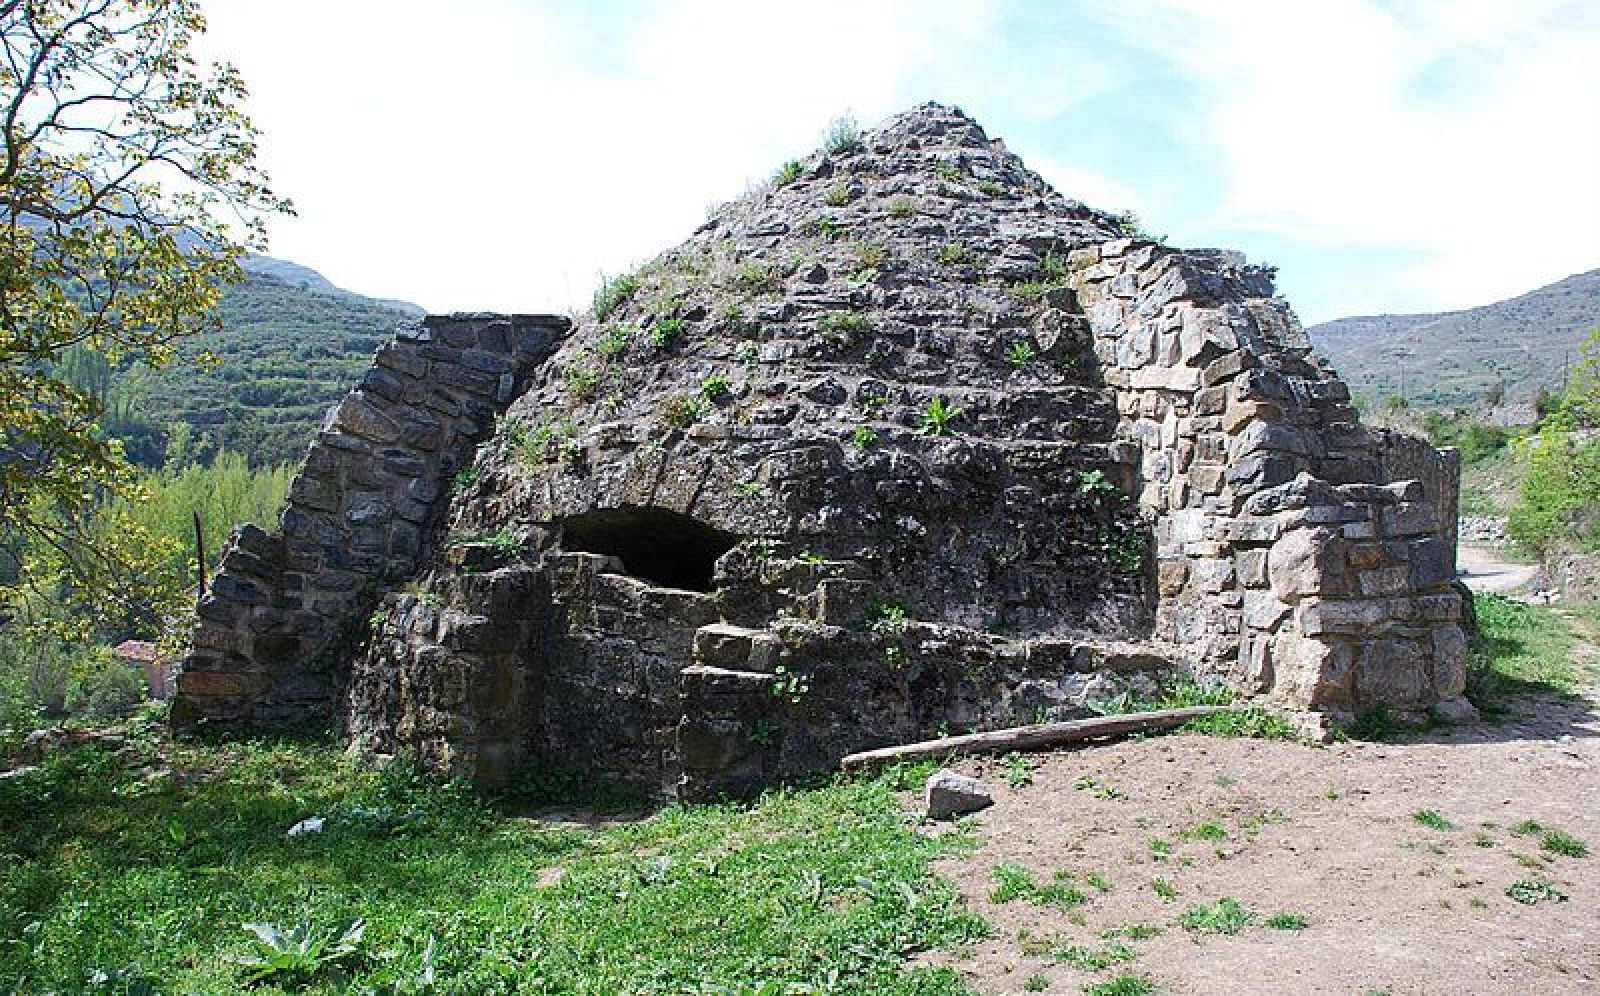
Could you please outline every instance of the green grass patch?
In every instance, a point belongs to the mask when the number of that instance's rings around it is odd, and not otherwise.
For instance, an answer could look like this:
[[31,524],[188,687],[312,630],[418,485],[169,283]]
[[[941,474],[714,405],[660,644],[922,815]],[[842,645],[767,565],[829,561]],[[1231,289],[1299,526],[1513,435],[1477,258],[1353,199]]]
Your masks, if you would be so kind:
[[1263,922],[1264,926],[1271,929],[1289,931],[1299,931],[1305,929],[1308,923],[1305,917],[1293,913],[1282,912],[1271,915]]
[[1505,894],[1514,901],[1527,905],[1533,905],[1541,902],[1550,901],[1560,902],[1568,899],[1567,895],[1551,883],[1543,880],[1519,880],[1508,886]]
[[1454,831],[1459,827],[1446,817],[1436,811],[1430,810],[1417,810],[1412,815],[1414,821],[1423,826],[1438,831]]
[[1235,934],[1254,920],[1255,915],[1235,900],[1225,897],[1210,906],[1193,906],[1180,916],[1178,925],[1193,933]]
[[[165,746],[183,777],[142,781],[103,751],[87,748],[51,760],[37,772],[0,782],[0,988],[78,993],[92,977],[113,980],[107,991],[237,992],[250,970],[232,960],[259,950],[245,923],[297,929],[334,955],[352,924],[365,923],[348,951],[305,973],[296,992],[420,992],[431,975],[436,991],[581,993],[743,991],[751,979],[776,980],[780,986],[852,993],[953,994],[969,991],[949,969],[908,968],[908,953],[977,939],[987,931],[950,886],[929,873],[932,859],[968,845],[965,835],[920,836],[905,825],[897,799],[899,772],[802,791],[775,791],[750,804],[666,808],[640,822],[600,829],[563,829],[520,818],[458,785],[434,783],[400,762],[380,772],[357,766],[332,739],[253,738],[235,742]],[[553,801],[571,787],[562,775],[539,774],[525,794]],[[311,815],[327,819],[322,832],[289,838],[286,829]],[[282,992],[270,975],[254,992]]]
[[995,866],[992,872],[997,884],[990,894],[990,901],[1000,904],[1021,900],[1036,905],[1052,905],[1064,908],[1075,907],[1087,902],[1087,895],[1075,886],[1069,873],[1058,870],[1049,884],[1041,884],[1037,882],[1032,871],[1024,866],[1010,863]]
[[1146,977],[1132,973],[1124,973],[1110,980],[1085,986],[1082,992],[1087,996],[1151,996],[1158,991],[1154,983]]
[[1125,944],[1114,942],[1097,947],[1075,945],[1059,947],[1052,952],[1052,957],[1059,962],[1064,963],[1088,972],[1098,972],[1115,965],[1131,962],[1138,957],[1138,952]]
[[1588,676],[1575,662],[1573,651],[1577,638],[1569,621],[1558,611],[1547,606],[1529,605],[1500,596],[1483,594],[1474,598],[1479,631],[1469,648],[1467,667],[1467,696],[1486,718],[1500,721],[1508,716],[1513,699],[1539,695],[1572,696],[1578,693]]
[[1557,855],[1576,858],[1584,858],[1589,856],[1590,851],[1588,845],[1583,840],[1558,830],[1549,830],[1544,833],[1541,839],[1541,848]]

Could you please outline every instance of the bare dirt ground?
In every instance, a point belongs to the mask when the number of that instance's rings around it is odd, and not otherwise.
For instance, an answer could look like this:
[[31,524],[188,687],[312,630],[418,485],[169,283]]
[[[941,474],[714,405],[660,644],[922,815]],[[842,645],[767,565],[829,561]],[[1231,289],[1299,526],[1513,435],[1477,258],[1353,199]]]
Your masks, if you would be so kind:
[[[970,761],[959,769],[982,777],[995,789],[996,805],[970,819],[981,843],[975,852],[939,866],[997,928],[997,936],[966,951],[933,959],[956,966],[983,993],[1077,993],[1129,971],[1174,994],[1600,994],[1600,688],[1582,701],[1527,700],[1511,720],[1412,737],[1401,743],[1340,743],[1328,746],[1182,735],[1159,737],[1036,756],[1031,785],[1012,788],[1002,760]],[[1042,886],[1063,872],[1085,900],[992,902],[998,864],[1024,865]],[[1255,915],[1233,935],[1189,931],[1180,922],[1186,911],[1227,897]],[[1581,839],[1596,853],[1587,857],[1562,856],[1542,847],[1541,836],[1512,830],[1529,820]],[[1515,901],[1506,890],[1519,883],[1544,883],[1552,889],[1532,904]],[[1272,929],[1265,922],[1277,912],[1304,917],[1304,929]],[[1143,940],[1103,935],[1129,925],[1161,931]],[[1443,830],[1418,821],[1423,810],[1448,819]],[[1081,966],[1107,954],[1127,961],[1095,969]]]

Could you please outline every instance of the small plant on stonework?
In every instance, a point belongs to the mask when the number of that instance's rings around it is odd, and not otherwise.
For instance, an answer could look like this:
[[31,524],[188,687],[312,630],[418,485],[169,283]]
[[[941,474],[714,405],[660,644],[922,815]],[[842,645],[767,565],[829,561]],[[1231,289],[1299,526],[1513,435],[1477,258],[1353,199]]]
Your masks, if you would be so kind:
[[885,394],[862,389],[857,396],[857,403],[865,412],[879,412],[887,405],[888,399]]
[[1178,895],[1178,889],[1170,882],[1161,878],[1152,879],[1152,889],[1162,901],[1169,902],[1174,901]]
[[453,477],[451,490],[452,496],[459,496],[471,488],[479,480],[480,472],[475,466],[469,466],[461,469]]
[[909,620],[908,610],[903,606],[895,603],[879,602],[869,610],[867,617],[869,629],[878,635],[896,634],[904,630]]
[[1033,784],[1033,775],[1038,763],[1034,759],[1022,754],[1013,753],[1005,756],[1002,760],[1005,780],[1011,789],[1020,789]]
[[963,416],[964,409],[952,406],[942,397],[935,397],[929,401],[922,415],[922,430],[925,435],[939,437],[946,436],[951,433],[954,422]]
[[583,363],[575,363],[566,369],[567,392],[572,401],[579,403],[587,402],[596,395],[600,382],[600,374],[592,368]]
[[740,268],[734,276],[734,286],[745,293],[759,293],[773,290],[778,287],[780,279],[777,269],[770,264],[758,261],[753,261]]
[[502,557],[509,557],[520,553],[523,548],[522,538],[507,529],[497,532],[483,535],[475,538],[473,542],[479,543],[487,547],[496,555]]
[[830,155],[839,155],[858,151],[862,146],[860,129],[855,119],[849,115],[842,115],[831,122],[824,141],[824,150]]
[[962,181],[963,174],[958,164],[953,162],[941,162],[935,166],[934,171],[939,178],[949,183],[957,183]]
[[603,277],[592,299],[591,312],[595,320],[603,322],[608,318],[639,289],[640,281],[636,275],[626,274],[609,279]]
[[841,183],[829,187],[823,196],[824,203],[832,207],[842,207],[848,204],[852,199],[848,186]]
[[987,180],[983,180],[975,184],[975,188],[981,193],[989,197],[999,197],[1005,194],[1005,187],[995,181]]
[[856,312],[834,312],[822,317],[818,327],[829,340],[847,342],[870,327],[870,319],[864,314]]
[[835,240],[845,231],[846,227],[839,219],[827,216],[821,216],[814,221],[817,232],[830,242]]
[[790,671],[783,665],[779,665],[774,671],[775,680],[772,686],[772,694],[776,697],[787,699],[791,704],[799,704],[810,690],[809,682],[803,677]]
[[975,253],[970,248],[959,242],[952,242],[942,246],[936,251],[935,258],[939,263],[950,266],[960,266],[972,263],[975,258]]
[[897,197],[890,202],[888,212],[891,217],[897,219],[906,219],[914,216],[917,212],[916,203],[908,197]]
[[1117,493],[1117,489],[1104,472],[1098,469],[1080,470],[1076,476],[1076,484],[1079,492],[1086,495],[1108,495]]
[[695,423],[705,414],[706,408],[702,399],[696,396],[684,395],[671,395],[661,405],[660,414],[663,422],[672,429],[681,430]]
[[1042,259],[1041,266],[1048,281],[1053,285],[1060,285],[1065,281],[1068,267],[1068,263],[1066,257],[1049,250]]
[[387,625],[391,617],[390,612],[387,608],[379,608],[373,612],[369,618],[369,629],[375,631],[380,630]]
[[1012,365],[1019,368],[1025,367],[1032,363],[1035,358],[1035,352],[1032,345],[1024,340],[1019,340],[1012,343],[1007,350],[1006,359]]
[[685,329],[685,322],[682,318],[673,317],[657,320],[652,326],[650,335],[653,345],[659,350],[666,350],[672,347],[682,335]]
[[731,383],[726,376],[719,374],[714,374],[704,378],[701,383],[701,395],[707,401],[714,404],[722,401],[731,395]]
[[769,718],[762,717],[757,719],[753,726],[750,737],[751,741],[759,746],[770,746],[774,738],[775,726]]
[[1457,825],[1441,814],[1432,810],[1418,810],[1412,814],[1415,821],[1425,827],[1438,831],[1453,831],[1458,829]]
[[795,182],[802,176],[805,166],[803,160],[795,159],[784,163],[775,174],[772,181],[775,188],[781,188]]
[[735,496],[742,500],[753,500],[764,496],[765,490],[760,483],[754,481],[740,482],[734,489]]
[[757,363],[760,358],[760,350],[758,344],[747,341],[739,344],[735,351],[735,359],[739,362],[747,365]]
[[419,597],[419,602],[428,609],[438,611],[443,605],[443,598],[436,592],[429,591],[422,593]]
[[597,341],[596,346],[597,352],[604,357],[613,358],[625,352],[632,339],[634,330],[631,326],[623,325],[611,325],[606,327]]
[[856,255],[859,266],[864,269],[881,269],[888,259],[888,250],[882,243],[874,242],[865,242],[857,246]]
[[856,450],[865,451],[878,443],[878,434],[871,428],[864,425],[854,427],[850,439],[851,444]]
[[1037,281],[1026,281],[1015,285],[1011,288],[1012,292],[1028,303],[1036,303],[1043,299],[1045,295],[1056,288],[1053,284]]
[[1136,530],[1123,525],[1116,528],[1107,527],[1101,530],[1098,537],[1098,544],[1108,560],[1119,572],[1129,575],[1137,574],[1143,567],[1146,549],[1145,541],[1142,534]]

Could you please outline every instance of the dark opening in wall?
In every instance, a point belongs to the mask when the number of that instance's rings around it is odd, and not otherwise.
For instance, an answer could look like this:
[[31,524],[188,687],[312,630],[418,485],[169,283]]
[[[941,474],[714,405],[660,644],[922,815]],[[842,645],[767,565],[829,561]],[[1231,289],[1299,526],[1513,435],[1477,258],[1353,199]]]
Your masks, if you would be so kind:
[[565,550],[611,555],[622,559],[627,573],[662,586],[699,591],[711,591],[714,562],[738,542],[738,538],[692,518],[662,508],[627,506],[620,508],[598,510],[563,520],[561,548]]

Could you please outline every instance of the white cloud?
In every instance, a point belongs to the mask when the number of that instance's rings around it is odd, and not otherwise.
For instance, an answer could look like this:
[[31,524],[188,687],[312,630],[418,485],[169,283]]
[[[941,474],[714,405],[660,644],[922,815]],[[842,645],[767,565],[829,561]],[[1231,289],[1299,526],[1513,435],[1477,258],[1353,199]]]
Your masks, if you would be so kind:
[[1130,39],[1158,50],[1191,77],[1208,97],[1206,119],[1229,184],[1208,223],[1212,228],[1270,232],[1309,243],[1414,250],[1425,259],[1408,273],[1417,309],[1485,303],[1600,263],[1600,78],[1592,54],[1600,35],[1591,7],[1559,2],[1439,2],[1402,7],[1352,0],[1316,4],[1250,3],[1217,4],[1172,0],[1153,13],[1142,7],[1137,32],[1125,8],[1101,8],[1100,15],[1127,26]]

